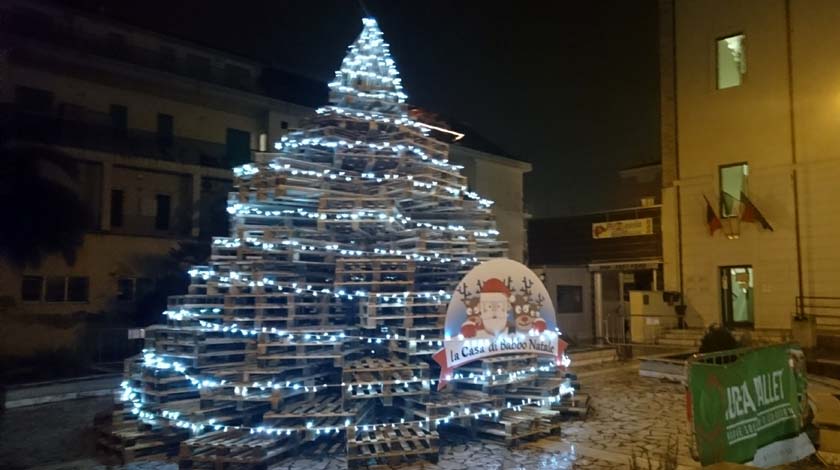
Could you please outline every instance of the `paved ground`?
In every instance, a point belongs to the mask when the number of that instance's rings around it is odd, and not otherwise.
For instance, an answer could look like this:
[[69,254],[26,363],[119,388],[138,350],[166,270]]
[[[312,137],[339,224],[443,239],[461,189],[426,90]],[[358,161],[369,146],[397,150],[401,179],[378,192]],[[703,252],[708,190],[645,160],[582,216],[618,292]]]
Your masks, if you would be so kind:
[[[679,469],[700,468],[690,457],[690,439],[686,427],[684,390],[681,385],[639,377],[636,365],[613,363],[580,374],[583,390],[592,396],[593,410],[586,420],[565,423],[560,436],[553,436],[510,450],[496,444],[478,441],[466,442],[448,442],[441,452],[440,462],[436,465],[425,465],[425,469],[460,470],[467,468],[480,468],[488,470],[578,469],[583,470],[627,469],[632,454],[640,455],[647,450],[655,459],[669,443],[678,443]],[[94,460],[94,446],[90,424],[95,411],[107,408],[109,400],[91,399],[8,411],[0,419],[0,469],[21,469],[39,465],[40,470],[70,470],[94,468],[106,468]],[[316,459],[299,459],[282,463],[274,468],[285,470],[322,470],[347,468],[343,457],[322,456]],[[177,469],[177,464],[161,462],[137,462],[120,468],[126,470]],[[806,462],[790,469],[819,469],[817,462]]]

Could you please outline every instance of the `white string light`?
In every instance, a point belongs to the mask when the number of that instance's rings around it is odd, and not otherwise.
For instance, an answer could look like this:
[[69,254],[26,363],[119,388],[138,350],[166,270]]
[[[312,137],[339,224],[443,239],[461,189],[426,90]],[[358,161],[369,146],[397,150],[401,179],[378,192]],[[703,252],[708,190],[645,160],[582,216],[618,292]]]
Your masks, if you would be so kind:
[[[293,432],[310,431],[329,433],[347,429],[352,429],[368,431],[394,426],[395,423],[388,422],[353,425],[348,418],[343,425],[337,426],[315,427],[313,422],[309,422],[304,426],[278,428],[264,425],[252,427],[244,426],[227,426],[217,423],[212,419],[202,422],[180,419],[181,412],[163,409],[153,412],[143,410],[143,403],[139,397],[142,392],[131,387],[129,381],[123,381],[121,385],[122,390],[121,400],[132,403],[132,413],[144,421],[153,421],[157,418],[163,418],[173,422],[174,426],[191,429],[194,433],[198,433],[208,428],[228,431],[229,429],[244,430],[260,434],[289,435]],[[472,416],[477,419],[482,416],[497,418],[501,412],[506,410],[521,411],[524,406],[531,406],[544,407],[560,401],[565,395],[574,395],[574,388],[565,383],[561,383],[558,387],[558,394],[540,399],[525,398],[515,405],[509,401],[502,407],[494,408],[484,408],[480,411],[474,412],[467,406],[463,407],[459,413],[452,411],[445,417],[434,419],[436,425],[448,424],[453,419]],[[432,419],[428,418],[409,421],[401,420],[401,424],[412,426],[427,427]]]

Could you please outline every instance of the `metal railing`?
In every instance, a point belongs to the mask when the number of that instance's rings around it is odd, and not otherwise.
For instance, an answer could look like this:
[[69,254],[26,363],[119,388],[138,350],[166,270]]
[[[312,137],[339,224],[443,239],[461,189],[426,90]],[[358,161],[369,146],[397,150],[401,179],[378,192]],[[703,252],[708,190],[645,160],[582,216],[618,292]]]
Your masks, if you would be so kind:
[[840,333],[840,297],[826,296],[796,296],[796,307],[797,317],[814,317],[816,324],[818,330],[835,332]]
[[231,161],[227,154],[227,149],[224,144],[173,136],[163,140],[157,133],[135,129],[117,128],[109,124],[110,117],[103,113],[98,113],[75,106],[51,110],[45,113],[26,112],[15,105],[0,105],[0,121],[3,125],[3,137],[12,140],[87,149],[133,157],[147,158],[185,164],[206,166],[227,169],[248,161]]
[[625,314],[621,308],[617,308],[615,311],[607,313],[603,320],[603,328],[606,344],[625,344],[629,343],[628,338],[628,331],[629,326],[627,323],[629,316]]

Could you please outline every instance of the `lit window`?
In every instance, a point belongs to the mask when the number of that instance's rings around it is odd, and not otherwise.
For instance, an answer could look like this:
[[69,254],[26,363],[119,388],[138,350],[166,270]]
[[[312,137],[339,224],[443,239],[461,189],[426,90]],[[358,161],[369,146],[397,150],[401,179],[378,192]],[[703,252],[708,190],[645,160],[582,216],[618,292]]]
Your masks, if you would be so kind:
[[742,83],[743,76],[746,72],[746,64],[744,48],[744,44],[745,36],[742,34],[722,38],[717,41],[717,88],[722,89],[740,86]]
[[747,193],[748,164],[743,163],[720,167],[720,211],[722,217],[737,217],[741,200],[741,195]]

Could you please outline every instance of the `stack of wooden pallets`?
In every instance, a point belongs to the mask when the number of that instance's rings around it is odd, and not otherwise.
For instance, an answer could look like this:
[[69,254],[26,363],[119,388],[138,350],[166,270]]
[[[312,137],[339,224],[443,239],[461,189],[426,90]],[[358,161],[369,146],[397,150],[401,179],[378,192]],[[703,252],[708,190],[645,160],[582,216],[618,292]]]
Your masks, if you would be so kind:
[[[449,144],[435,138],[430,127],[410,119],[378,28],[369,22],[331,88],[332,103],[279,140],[276,153],[257,152],[252,163],[234,169],[235,190],[228,195],[231,235],[212,240],[210,261],[190,270],[191,282],[187,294],[169,297],[166,322],[146,330],[146,351],[126,362],[126,411],[118,410],[107,445],[127,457],[158,453],[177,453],[182,467],[223,469],[265,467],[292,453],[345,450],[350,467],[438,459],[439,431],[456,424],[511,442],[557,429],[557,417],[569,402],[547,401],[560,391],[561,382],[536,371],[540,365],[534,355],[488,357],[461,367],[445,393],[435,391],[440,370],[430,356],[442,346],[445,311],[457,282],[481,261],[506,255],[506,243],[498,239],[491,203],[469,192],[461,168],[448,162]],[[533,400],[529,406],[508,407],[509,401]]]

